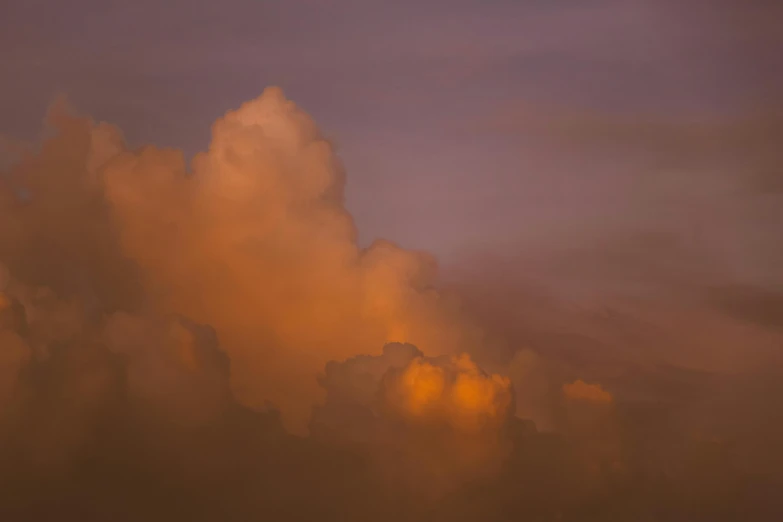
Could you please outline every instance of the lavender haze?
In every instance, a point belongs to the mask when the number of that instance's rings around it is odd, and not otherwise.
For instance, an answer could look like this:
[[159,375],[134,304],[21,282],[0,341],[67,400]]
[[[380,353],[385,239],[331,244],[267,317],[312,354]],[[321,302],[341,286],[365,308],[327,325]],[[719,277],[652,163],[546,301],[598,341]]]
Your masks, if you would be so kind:
[[68,1],[26,0],[0,5],[0,475],[0,521],[281,520],[771,521],[783,518],[783,145],[783,6],[771,0],[381,1],[376,0]]

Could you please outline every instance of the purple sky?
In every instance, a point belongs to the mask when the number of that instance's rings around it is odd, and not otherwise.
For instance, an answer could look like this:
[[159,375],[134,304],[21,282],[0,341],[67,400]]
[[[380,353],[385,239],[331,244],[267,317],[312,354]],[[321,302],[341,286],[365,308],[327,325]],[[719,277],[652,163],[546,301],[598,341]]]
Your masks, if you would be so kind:
[[[774,43],[774,2],[694,2],[686,9],[678,1],[590,0],[451,0],[382,2],[374,0],[290,1],[237,0],[199,1],[26,0],[6,2],[0,8],[0,133],[28,139],[37,136],[46,106],[57,93],[66,93],[81,111],[119,125],[133,145],[148,142],[182,148],[191,154],[207,145],[210,123],[227,110],[258,95],[266,85],[282,85],[287,95],[313,115],[325,132],[335,139],[348,169],[348,204],[357,221],[363,243],[377,235],[436,252],[446,263],[462,250],[546,243],[556,246],[607,233],[619,221],[644,221],[661,214],[661,199],[671,194],[647,179],[665,154],[656,149],[658,136],[641,132],[641,146],[599,147],[589,139],[604,120],[646,123],[643,115],[654,115],[666,125],[696,124],[743,110],[749,100],[762,100],[767,80],[780,83]],[[570,123],[576,114],[594,115],[583,136],[547,124],[555,115]]]

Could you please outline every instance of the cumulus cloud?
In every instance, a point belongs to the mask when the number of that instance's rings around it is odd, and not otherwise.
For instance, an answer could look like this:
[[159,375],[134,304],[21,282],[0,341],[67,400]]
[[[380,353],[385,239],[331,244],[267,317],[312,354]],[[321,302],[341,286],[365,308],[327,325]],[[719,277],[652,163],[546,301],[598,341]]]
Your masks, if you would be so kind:
[[407,251],[387,241],[378,241],[365,250],[358,247],[353,223],[343,204],[344,174],[338,157],[309,116],[285,98],[280,89],[270,88],[261,96],[215,122],[210,147],[187,165],[181,152],[149,146],[129,151],[118,129],[74,115],[63,101],[54,106],[47,119],[54,132],[37,154],[29,153],[13,166],[2,184],[0,238],[3,259],[17,277],[65,296],[83,298],[87,313],[148,310],[163,315],[180,315],[215,328],[235,365],[230,379],[234,392],[245,403],[258,408],[270,400],[282,408],[287,425],[302,432],[319,391],[314,378],[327,360],[356,354],[389,341],[411,341],[435,354],[464,349],[477,342],[477,332],[460,320],[458,307],[432,289],[436,267],[433,259],[425,253]]
[[502,425],[510,410],[512,396],[509,379],[498,375],[485,375],[466,353],[452,358],[447,362],[431,362],[416,357],[404,368],[385,377],[383,387],[383,400],[389,410],[410,422],[428,422],[445,423],[455,430],[465,432],[477,432]]
[[320,382],[327,392],[325,403],[314,411],[311,425],[314,435],[328,440],[357,443],[367,447],[380,470],[393,480],[428,494],[440,494],[468,480],[497,471],[510,450],[508,427],[513,411],[513,394],[510,379],[496,374],[486,374],[466,353],[456,356],[426,357],[413,345],[393,343],[385,346],[382,354],[377,356],[364,355],[328,364]]
[[[775,300],[736,291],[703,292],[706,284],[683,285],[689,292],[653,294],[653,298],[573,301],[526,282],[519,265],[510,270],[498,263],[448,289],[438,278],[434,258],[381,240],[362,250],[343,202],[344,175],[338,156],[310,118],[274,88],[215,122],[210,147],[187,164],[181,151],[153,147],[129,148],[118,128],[79,116],[59,101],[46,117],[51,131],[39,148],[21,147],[0,181],[0,519],[49,520],[67,514],[86,520],[244,520],[261,517],[283,520],[591,519],[639,520],[651,513],[718,521],[721,513],[770,514],[778,507],[766,492],[782,482],[775,436],[783,426],[776,409],[759,405],[779,393]],[[591,266],[583,256],[552,268],[556,274]],[[653,262],[642,274],[672,283]],[[600,288],[604,280],[587,270]],[[607,268],[600,255],[593,265]]]
[[[152,307],[162,312],[180,314],[217,329],[223,345],[236,365],[231,379],[236,394],[247,404],[258,405],[269,399],[281,407],[290,426],[303,427],[316,393],[315,376],[326,361],[360,352],[388,341],[409,341],[427,347],[433,354],[466,347],[473,333],[456,319],[457,311],[431,288],[436,265],[428,255],[404,250],[382,240],[363,250],[357,246],[353,222],[343,205],[344,174],[338,157],[309,117],[275,89],[269,89],[260,97],[214,123],[210,148],[195,157],[189,171],[180,152],[149,147],[136,151],[121,151],[103,165],[99,175],[124,254],[136,261]],[[93,140],[94,146],[116,148],[116,141],[104,138]]]
[[[177,438],[216,431],[228,437],[259,435],[253,446],[264,448],[274,440],[289,440],[275,420],[279,414],[289,431],[304,435],[311,426],[315,439],[342,446],[346,441],[370,445],[360,453],[398,487],[442,492],[472,477],[488,465],[497,470],[503,456],[499,443],[513,404],[510,382],[502,376],[484,374],[464,351],[480,346],[480,331],[462,316],[457,301],[433,288],[437,265],[427,253],[407,251],[386,240],[359,249],[352,221],[343,204],[344,175],[338,157],[309,117],[274,88],[215,122],[211,146],[187,166],[181,152],[151,147],[129,150],[118,128],[80,117],[61,99],[47,115],[48,135],[39,149],[26,149],[3,176],[0,191],[1,329],[3,432],[10,468],[38,477],[57,470],[77,473],[85,454],[105,458],[114,446],[145,455],[144,462],[159,450],[194,462],[184,467],[200,476],[212,462],[192,458],[193,445]],[[395,340],[417,342],[433,357],[426,357],[411,344],[387,344],[383,356],[358,355]],[[364,409],[370,419],[365,438],[357,427],[363,418],[351,406]],[[207,455],[224,454],[208,444]],[[438,487],[431,487],[424,478],[437,478]],[[401,456],[402,467],[390,465]],[[322,403],[311,417],[311,406]]]

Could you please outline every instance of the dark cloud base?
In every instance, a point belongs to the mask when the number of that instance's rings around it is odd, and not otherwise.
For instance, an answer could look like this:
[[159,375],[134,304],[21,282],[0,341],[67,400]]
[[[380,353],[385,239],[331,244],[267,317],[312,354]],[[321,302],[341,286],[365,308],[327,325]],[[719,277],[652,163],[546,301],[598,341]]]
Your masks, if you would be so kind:
[[[783,508],[780,498],[780,414],[770,405],[768,421],[778,423],[764,442],[749,424],[749,439],[722,440],[715,435],[690,432],[680,414],[684,401],[640,400],[617,403],[610,435],[606,427],[574,422],[559,433],[538,432],[532,422],[512,418],[505,428],[513,447],[496,476],[467,481],[439,498],[428,497],[404,481],[389,481],[376,465],[373,448],[361,443],[338,442],[318,435],[302,438],[286,434],[275,411],[253,412],[229,399],[214,419],[197,427],[188,426],[129,396],[126,361],[101,347],[73,343],[44,362],[34,363],[25,369],[11,413],[5,420],[0,457],[0,515],[3,520],[306,520],[602,520],[772,520]],[[94,401],[77,400],[72,387],[85,382],[99,382],[100,393]],[[768,398],[780,397],[781,387],[779,381],[755,384]],[[678,378],[657,373],[654,377],[634,376],[632,381],[653,380],[665,389],[674,389],[666,380]],[[725,411],[726,416],[741,423],[741,412]],[[743,386],[734,382],[734,389],[741,393]]]

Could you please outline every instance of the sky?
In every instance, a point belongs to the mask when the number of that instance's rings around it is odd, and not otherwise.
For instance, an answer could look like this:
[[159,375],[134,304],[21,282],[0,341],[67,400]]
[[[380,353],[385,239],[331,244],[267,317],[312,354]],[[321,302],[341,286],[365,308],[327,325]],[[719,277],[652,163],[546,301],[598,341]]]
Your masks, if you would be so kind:
[[377,237],[391,237],[405,246],[433,250],[447,263],[463,249],[495,247],[511,240],[525,245],[541,236],[568,239],[570,228],[599,226],[628,210],[620,203],[636,197],[638,190],[628,178],[649,167],[632,159],[621,165],[617,158],[633,151],[586,153],[536,127],[529,114],[592,112],[642,120],[652,114],[671,123],[701,122],[742,111],[749,100],[763,102],[763,89],[780,90],[779,55],[773,51],[775,3],[695,2],[687,8],[668,1],[442,1],[410,2],[348,1],[111,2],[78,0],[71,2],[7,2],[2,9],[2,134],[28,138],[36,136],[47,105],[59,94],[66,94],[82,112],[121,126],[131,144],[151,142],[181,148],[191,155],[207,146],[209,124],[228,109],[258,95],[266,86],[276,85],[311,114],[336,144],[348,171],[347,199],[365,244]]
[[664,522],[769,521],[783,519],[783,242],[783,34],[779,29],[783,5],[771,0],[664,0],[198,1],[26,0],[0,4],[0,520],[7,521],[212,520]]

